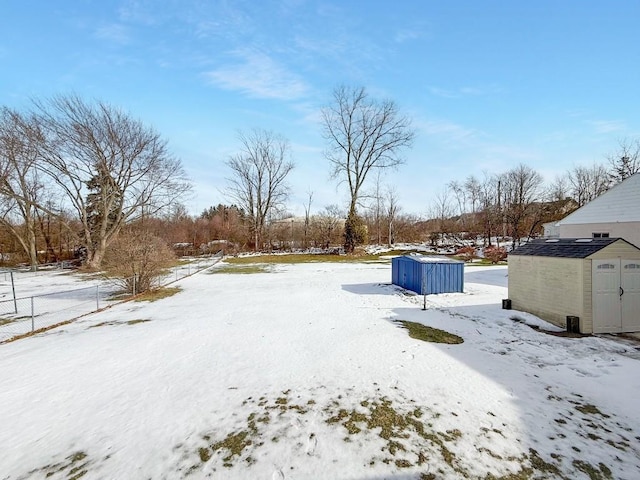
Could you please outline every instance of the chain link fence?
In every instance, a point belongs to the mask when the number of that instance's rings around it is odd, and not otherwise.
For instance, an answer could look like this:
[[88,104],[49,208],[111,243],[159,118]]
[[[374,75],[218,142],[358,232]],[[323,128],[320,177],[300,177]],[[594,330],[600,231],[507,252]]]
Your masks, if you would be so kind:
[[7,340],[14,337],[66,321],[97,310],[114,302],[109,298],[114,294],[114,290],[96,285],[93,286],[33,296],[14,299],[0,302],[0,341]]
[[[95,280],[95,284],[87,287],[68,289],[19,297],[15,296],[15,285],[19,285],[24,278],[38,276],[38,272],[11,270],[0,271],[0,280],[4,279],[6,294],[2,296],[6,300],[0,300],[0,342],[41,329],[62,323],[99,310],[105,307],[125,300],[131,297],[131,293],[124,293],[119,285],[123,280],[117,281],[106,278]],[[160,278],[159,285],[164,286],[213,266],[222,259],[222,252],[215,255],[190,259],[171,269]],[[52,288],[47,283],[47,271],[40,270],[43,286],[37,290]],[[35,279],[31,278],[31,284]]]

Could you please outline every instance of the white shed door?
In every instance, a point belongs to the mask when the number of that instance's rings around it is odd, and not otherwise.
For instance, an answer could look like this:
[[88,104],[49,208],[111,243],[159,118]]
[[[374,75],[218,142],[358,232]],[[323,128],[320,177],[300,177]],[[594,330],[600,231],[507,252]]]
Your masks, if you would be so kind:
[[613,259],[611,260],[594,260],[592,266],[593,298],[593,333],[636,332],[640,332],[640,261]]
[[640,331],[640,261],[636,260],[622,260],[621,264],[622,312],[622,332],[636,332]]
[[594,260],[592,264],[592,277],[593,329],[594,333],[605,333],[620,332],[622,329],[622,315],[620,290],[621,286],[620,259],[613,259],[611,260]]

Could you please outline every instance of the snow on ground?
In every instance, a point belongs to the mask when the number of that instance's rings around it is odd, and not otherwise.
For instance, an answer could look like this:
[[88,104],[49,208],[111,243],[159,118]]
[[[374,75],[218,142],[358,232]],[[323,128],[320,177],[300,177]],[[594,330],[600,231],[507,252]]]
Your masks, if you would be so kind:
[[0,341],[41,328],[56,324],[98,309],[114,302],[112,296],[118,287],[97,275],[86,274],[81,275],[69,270],[52,269],[37,272],[13,271],[13,283],[9,271],[0,271]]
[[[542,333],[509,318],[515,316],[549,327],[542,320],[499,308],[506,293],[506,267],[466,267],[465,293],[428,296],[427,310],[422,310],[422,298],[390,285],[390,264],[314,264],[278,266],[263,274],[199,274],[180,281],[181,293],[152,303],[128,302],[39,335],[0,345],[0,479],[174,479],[179,478],[262,479],[380,479],[500,478],[519,471],[523,478],[606,478],[635,479],[640,477],[638,352],[634,346],[603,337],[565,338]],[[394,320],[419,322],[460,335],[465,342],[456,346],[428,343],[410,338]]]
[[[10,270],[0,271],[0,341],[6,341],[16,336],[58,324],[116,303],[118,298],[123,298],[122,285],[115,280],[109,279],[100,273],[88,273],[80,274],[74,271],[54,268],[32,272],[24,270],[14,270],[12,279]],[[159,284],[166,285],[217,263],[221,256],[214,256],[189,258],[182,263],[167,270],[166,274],[158,279]]]

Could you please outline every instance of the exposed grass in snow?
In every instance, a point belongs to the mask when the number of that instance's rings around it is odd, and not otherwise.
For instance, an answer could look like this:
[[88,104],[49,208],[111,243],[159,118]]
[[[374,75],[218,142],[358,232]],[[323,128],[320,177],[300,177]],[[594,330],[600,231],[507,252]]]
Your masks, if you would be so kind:
[[272,271],[271,266],[269,265],[257,263],[251,264],[224,264],[216,268],[210,270],[206,273],[213,274],[247,274],[268,273]]
[[[386,464],[392,463],[401,468],[408,468],[416,465],[421,466],[427,461],[429,454],[421,447],[414,459],[410,451],[416,440],[407,443],[406,440],[417,435],[439,453],[446,463],[457,473],[462,473],[458,467],[456,457],[447,446],[447,442],[454,442],[463,435],[458,429],[442,432],[434,431],[432,424],[423,421],[424,413],[419,406],[405,413],[398,410],[389,399],[383,398],[374,400],[363,400],[358,408],[349,410],[342,408],[338,410],[336,414],[325,420],[329,424],[341,424],[350,435],[343,440],[351,442],[351,437],[365,431],[376,434],[385,440],[386,446],[381,450],[388,452],[380,461]],[[325,409],[325,413],[331,410],[331,406]]]
[[152,320],[148,319],[133,319],[135,320],[125,321],[124,322],[118,321],[114,321],[102,322],[94,325],[90,325],[89,328],[93,328],[105,326],[122,325],[133,325],[141,323],[149,322]]
[[145,301],[152,302],[165,298],[173,296],[181,291],[181,287],[164,287],[156,289],[150,290],[139,295],[135,299],[136,302],[141,302]]
[[[384,396],[373,397],[350,404],[350,396],[339,395],[326,403],[317,403],[314,399],[292,398],[291,390],[286,390],[279,396],[248,397],[241,405],[251,412],[234,430],[225,433],[215,428],[200,435],[203,444],[183,456],[188,465],[177,469],[189,475],[208,470],[223,476],[225,471],[255,464],[272,445],[291,441],[298,430],[307,431],[295,447],[311,457],[318,454],[318,430],[327,435],[326,427],[341,437],[346,447],[376,442],[381,446],[368,458],[361,460],[371,468],[382,464],[412,473],[422,480],[433,480],[444,478],[495,480],[531,480],[543,478],[570,480],[565,469],[568,465],[586,474],[591,480],[609,480],[613,478],[610,468],[601,461],[596,465],[579,458],[573,458],[571,452],[552,453],[547,460],[535,449],[529,448],[527,453],[508,456],[493,450],[493,436],[505,438],[501,429],[481,428],[479,433],[486,441],[479,441],[455,427],[443,429],[436,426],[443,415],[428,406],[418,405],[411,399],[392,400]],[[478,476],[466,459],[470,443],[478,454],[511,466],[511,472],[500,475],[494,473]],[[497,418],[493,413],[487,412],[487,419]],[[318,419],[325,426],[317,425]],[[451,411],[453,419],[458,415]]]
[[64,475],[64,478],[68,480],[77,480],[83,477],[89,472],[88,468],[92,462],[84,451],[77,451],[68,456],[61,462],[44,466],[33,470],[29,472],[30,476],[37,473],[44,474],[44,478],[48,478],[53,477],[59,474]]
[[578,405],[574,408],[584,414],[586,414],[599,415],[605,418],[609,418],[609,415],[602,413],[596,406],[589,404],[585,405]]
[[272,271],[271,266],[279,264],[286,265],[312,263],[381,263],[389,264],[391,256],[404,253],[402,252],[386,252],[382,254],[373,254],[361,253],[350,255],[328,254],[278,254],[252,255],[236,257],[226,257],[223,264],[218,267],[207,272],[212,274],[221,273],[252,274],[255,273],[267,273]]
[[607,466],[602,463],[598,464],[597,468],[587,462],[579,460],[575,460],[571,463],[576,469],[581,471],[588,475],[591,480],[608,480],[613,478],[611,471]]
[[378,261],[390,262],[387,260],[381,259],[379,255],[375,254],[341,255],[335,254],[283,254],[279,255],[256,255],[237,257],[229,257],[224,259],[225,263],[237,265],[242,264],[253,264],[257,263],[264,264],[289,264],[312,263],[352,263]]
[[465,341],[460,337],[440,329],[434,328],[415,322],[400,320],[396,320],[395,322],[400,324],[407,330],[410,337],[421,341],[429,342],[451,344],[459,344]]
[[[235,257],[225,257],[225,264],[237,265],[258,264],[290,264],[313,263],[382,263],[386,264],[390,263],[392,257],[411,254],[425,254],[425,252],[417,250],[390,250],[376,253],[368,253],[364,251],[357,251],[356,253],[347,255],[343,254],[291,254],[287,253],[279,254],[260,254]],[[491,266],[490,262],[478,261],[475,265]],[[439,254],[428,254],[437,256]],[[235,272],[224,272],[227,273],[237,273]]]

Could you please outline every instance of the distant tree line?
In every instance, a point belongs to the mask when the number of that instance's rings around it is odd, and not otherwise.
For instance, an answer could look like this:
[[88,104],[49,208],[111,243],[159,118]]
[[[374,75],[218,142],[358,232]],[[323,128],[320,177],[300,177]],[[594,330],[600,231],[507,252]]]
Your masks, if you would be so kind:
[[521,164],[503,173],[486,174],[481,178],[471,175],[463,181],[451,181],[444,190],[438,193],[429,211],[431,239],[434,243],[440,238],[482,238],[484,244],[490,246],[496,239],[507,238],[517,244],[524,238],[539,236],[542,232],[544,223],[557,221],[605,192],[613,186],[640,171],[640,140],[622,139],[615,152],[607,156],[607,163],[594,163],[591,167],[576,166],[545,185],[541,174],[529,166]]
[[247,250],[342,249],[349,253],[362,243],[393,245],[400,242],[424,242],[436,245],[480,242],[486,246],[499,246],[505,238],[518,242],[541,234],[544,223],[558,220],[640,169],[640,140],[623,139],[602,165],[576,166],[545,186],[541,174],[523,163],[503,172],[450,181],[421,215],[403,213],[399,193],[383,180],[385,172],[403,164],[402,150],[411,146],[415,135],[409,118],[402,115],[393,101],[372,99],[363,88],[336,87],[330,104],[321,110],[321,126],[328,146],[324,156],[337,183],[348,187],[348,205],[323,205],[313,211],[313,192],[309,191],[303,216],[295,217],[287,212],[289,193],[288,176],[295,166],[288,140],[275,132],[259,129],[238,133],[239,150],[225,161],[228,174],[225,202],[192,216],[182,204],[191,187],[180,161],[170,153],[167,143],[158,133],[120,109],[100,101],[88,102],[73,94],[35,101],[27,111],[0,108],[0,261],[6,263],[25,262],[35,268],[37,264],[79,257],[89,268],[99,269],[105,258],[110,266],[115,256],[108,253],[139,245],[141,239],[157,246],[158,239],[178,254],[212,253],[222,249],[230,253]]

